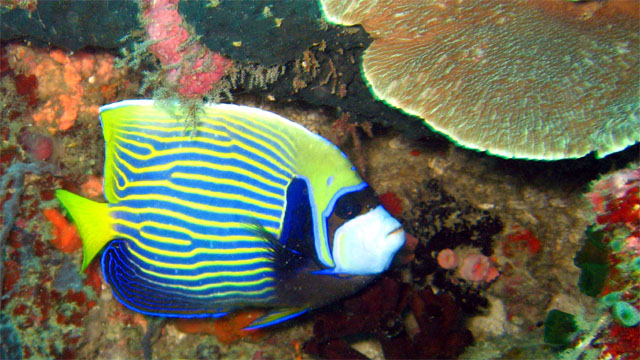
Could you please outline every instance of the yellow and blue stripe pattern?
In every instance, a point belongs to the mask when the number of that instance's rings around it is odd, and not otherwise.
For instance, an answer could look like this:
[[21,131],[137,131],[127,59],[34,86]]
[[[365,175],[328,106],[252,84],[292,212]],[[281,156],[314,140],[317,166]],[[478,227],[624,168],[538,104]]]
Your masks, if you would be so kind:
[[[205,113],[200,116],[196,135],[191,136],[180,122],[161,109],[150,107],[141,113],[119,103],[117,107],[101,109],[107,139],[106,186],[115,237],[123,240],[111,242],[103,255],[102,263],[105,274],[122,302],[142,313],[167,316],[208,316],[242,304],[267,305],[274,299],[274,285],[275,277],[269,243],[249,226],[257,223],[278,238],[284,214],[287,187],[294,175],[294,146],[285,135],[255,119],[230,112]],[[114,118],[118,124],[108,124]]]
[[[216,317],[238,308],[256,306],[282,308],[255,326],[264,326],[300,314],[320,300],[293,304],[279,290],[286,288],[278,256],[292,234],[292,229],[302,229],[298,224],[309,224],[309,233],[294,241],[309,241],[309,263],[319,269],[335,268],[330,244],[327,221],[337,200],[344,194],[361,190],[367,186],[343,153],[327,140],[280,116],[255,108],[220,104],[204,106],[198,114],[197,132],[184,131],[184,116],[175,104],[161,105],[151,100],[129,100],[101,107],[100,112],[106,146],[105,154],[104,191],[108,204],[94,202],[64,190],[57,190],[56,195],[76,222],[83,241],[83,270],[101,250],[103,272],[117,299],[131,309],[146,314],[171,317]],[[300,209],[304,209],[305,219],[298,218]]]

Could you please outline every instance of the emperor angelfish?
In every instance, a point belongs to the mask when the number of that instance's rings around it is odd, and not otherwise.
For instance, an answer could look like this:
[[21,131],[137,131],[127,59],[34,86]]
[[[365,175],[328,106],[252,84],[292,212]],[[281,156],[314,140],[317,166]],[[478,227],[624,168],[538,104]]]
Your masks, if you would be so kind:
[[100,251],[103,274],[115,296],[126,307],[144,314],[166,317],[218,317],[236,309],[264,306],[273,310],[248,326],[253,329],[281,322],[355,292],[388,268],[406,238],[400,224],[380,205],[374,192],[362,179],[344,154],[330,142],[299,125],[275,114],[255,108],[224,104],[206,105],[198,115],[197,132],[185,133],[184,118],[177,106],[163,106],[151,100],[128,100],[100,107],[100,114],[106,146],[104,191],[107,203],[94,202],[64,190],[57,190],[56,195],[77,224],[83,243],[83,271]]

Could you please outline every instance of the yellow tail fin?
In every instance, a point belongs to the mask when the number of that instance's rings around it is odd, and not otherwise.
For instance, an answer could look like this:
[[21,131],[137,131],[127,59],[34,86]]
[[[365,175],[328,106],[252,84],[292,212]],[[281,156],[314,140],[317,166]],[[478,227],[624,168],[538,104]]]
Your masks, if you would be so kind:
[[96,202],[64,190],[59,190],[56,190],[56,196],[72,217],[77,226],[82,239],[83,249],[83,258],[82,271],[84,271],[94,258],[108,242],[112,240],[114,236],[112,225],[112,220],[109,214],[108,204]]

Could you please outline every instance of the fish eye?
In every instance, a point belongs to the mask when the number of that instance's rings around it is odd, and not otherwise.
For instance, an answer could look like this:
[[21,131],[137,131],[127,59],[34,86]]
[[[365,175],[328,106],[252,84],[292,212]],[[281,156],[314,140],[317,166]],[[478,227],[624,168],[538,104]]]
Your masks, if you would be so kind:
[[362,209],[362,205],[358,201],[357,197],[351,196],[352,192],[351,194],[347,194],[340,198],[336,203],[334,210],[334,214],[340,218],[344,220],[349,220],[355,217],[361,213]]
[[345,194],[338,198],[333,208],[332,215],[334,215],[338,218],[344,221],[350,220],[361,214],[371,211],[379,205],[379,201],[377,196],[371,187],[367,186],[363,189]]

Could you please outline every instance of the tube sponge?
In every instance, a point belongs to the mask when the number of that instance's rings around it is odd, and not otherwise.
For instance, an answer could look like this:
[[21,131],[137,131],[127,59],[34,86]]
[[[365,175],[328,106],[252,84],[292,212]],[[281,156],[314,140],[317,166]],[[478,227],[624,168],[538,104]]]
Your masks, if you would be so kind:
[[617,301],[614,305],[612,309],[612,313],[615,320],[622,325],[627,327],[631,327],[637,325],[640,321],[640,311],[630,304],[626,302],[622,301]]

